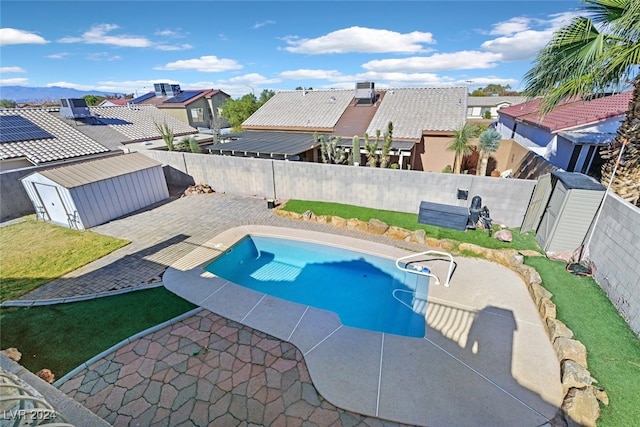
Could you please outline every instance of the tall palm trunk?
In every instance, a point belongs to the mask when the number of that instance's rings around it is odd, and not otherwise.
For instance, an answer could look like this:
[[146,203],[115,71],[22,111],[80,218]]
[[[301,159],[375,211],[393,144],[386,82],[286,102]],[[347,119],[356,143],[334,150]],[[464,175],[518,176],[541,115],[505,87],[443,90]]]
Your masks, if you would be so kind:
[[602,148],[600,153],[605,162],[601,169],[602,176],[601,181],[604,186],[608,186],[617,160],[624,145],[624,150],[614,178],[610,188],[623,199],[635,205],[640,207],[640,75],[634,79],[634,91],[625,118],[618,130],[614,141],[608,146]]

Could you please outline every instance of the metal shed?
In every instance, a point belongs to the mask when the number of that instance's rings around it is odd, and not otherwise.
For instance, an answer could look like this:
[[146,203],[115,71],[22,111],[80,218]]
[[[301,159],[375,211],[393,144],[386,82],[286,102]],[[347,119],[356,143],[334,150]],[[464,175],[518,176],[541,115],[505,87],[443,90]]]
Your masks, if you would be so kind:
[[169,194],[161,163],[139,153],[133,153],[35,172],[21,179],[23,185],[33,205],[38,218],[72,228],[86,229],[109,221],[168,198]]
[[594,179],[581,173],[559,171],[555,171],[539,178],[521,228],[522,233],[536,229],[536,241],[545,252],[557,252],[574,251],[582,244],[605,194],[605,188]]

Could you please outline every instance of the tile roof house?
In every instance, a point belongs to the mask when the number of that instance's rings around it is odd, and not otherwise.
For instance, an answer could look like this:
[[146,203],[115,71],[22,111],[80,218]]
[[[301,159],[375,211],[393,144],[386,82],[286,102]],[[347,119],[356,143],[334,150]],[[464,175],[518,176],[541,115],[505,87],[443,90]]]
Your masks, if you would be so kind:
[[228,121],[220,115],[222,105],[231,97],[220,89],[188,90],[182,90],[179,85],[172,85],[164,83],[155,83],[154,87],[155,91],[146,93],[129,101],[131,105],[153,105],[189,125],[202,131],[211,133],[215,129],[218,133],[220,129],[229,127]]
[[572,99],[563,102],[546,115],[539,114],[541,99],[536,99],[500,110],[497,129],[504,138],[510,138],[544,158],[555,166],[570,172],[578,172],[587,173],[597,167],[599,160],[598,145],[606,144],[614,138],[628,108],[633,93],[629,91],[588,100]]
[[485,115],[488,111],[492,119],[498,118],[498,110],[515,105],[520,104],[527,101],[527,98],[522,96],[469,96],[467,102],[468,107],[467,112],[467,119],[481,119],[485,118]]
[[[392,163],[397,163],[400,167],[421,170],[426,157],[424,148],[430,139],[449,139],[453,132],[462,126],[466,119],[467,103],[467,87],[446,87],[406,88],[375,90],[371,82],[371,97],[363,97],[356,85],[356,91],[350,90],[299,90],[278,92],[242,124],[244,133],[232,136],[235,140],[233,148],[236,155],[254,156],[259,147],[251,136],[252,132],[261,132],[262,145],[261,154],[267,156],[271,152],[270,145],[278,146],[280,151],[285,151],[277,139],[290,140],[289,144],[296,144],[288,133],[295,132],[302,141],[296,147],[307,147],[307,153],[298,153],[298,157],[310,161],[318,161],[318,146],[312,136],[314,132],[342,138],[342,146],[350,150],[354,134],[362,138],[366,132],[372,140],[378,130],[384,134],[390,121],[393,125],[393,136]],[[228,154],[225,146],[215,147],[212,152],[220,154]],[[242,140],[251,140],[251,150],[243,151]]]
[[62,162],[73,159],[88,158],[121,152],[124,145],[145,141],[161,140],[162,136],[154,123],[167,123],[173,131],[176,137],[197,134],[196,129],[153,106],[128,106],[88,107],[92,117],[76,118],[64,117],[59,108],[17,109],[5,109],[0,111],[0,169],[5,170]]
[[76,127],[70,126],[48,109],[7,109],[0,111],[0,133],[2,137],[0,143],[0,166],[3,170],[20,168],[83,157],[90,157],[110,152],[110,149],[79,131]]

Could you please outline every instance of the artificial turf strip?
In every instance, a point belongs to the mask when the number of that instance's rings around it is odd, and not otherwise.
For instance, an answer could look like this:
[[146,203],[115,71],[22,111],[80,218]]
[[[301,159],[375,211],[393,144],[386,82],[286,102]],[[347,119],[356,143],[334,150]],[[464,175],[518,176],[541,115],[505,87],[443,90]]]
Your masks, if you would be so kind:
[[503,242],[488,236],[488,232],[481,229],[462,231],[427,225],[418,223],[418,214],[390,211],[335,203],[299,200],[288,200],[281,209],[302,214],[309,209],[316,215],[337,216],[347,219],[356,218],[362,221],[368,221],[373,218],[380,220],[387,224],[397,226],[409,230],[423,229],[428,237],[439,239],[448,239],[460,242],[465,242],[492,249],[515,248],[522,250],[532,250],[540,252],[540,248],[535,240],[535,234],[532,232],[520,234],[518,229],[512,229],[513,242]]
[[3,349],[15,346],[23,355],[19,363],[34,373],[44,368],[48,368],[59,378],[86,361],[132,335],[173,318],[197,307],[162,287],[157,287],[113,296],[71,303],[29,307],[13,307],[0,309],[0,340]]
[[564,263],[540,257],[525,257],[525,263],[535,268],[539,273],[543,281],[543,286],[553,294],[552,300],[556,305],[558,319],[566,324],[574,333],[574,337],[586,346],[588,367],[591,374],[608,394],[610,402],[609,406],[602,406],[602,413],[598,423],[599,427],[635,426],[640,418],[640,405],[638,399],[640,395],[640,339],[636,336],[600,287],[592,278],[576,276],[568,272]]
[[34,215],[20,222],[0,228],[0,244],[2,249],[0,253],[0,302],[14,299],[52,280],[77,269],[128,244],[129,242],[89,231],[79,231],[36,220]]

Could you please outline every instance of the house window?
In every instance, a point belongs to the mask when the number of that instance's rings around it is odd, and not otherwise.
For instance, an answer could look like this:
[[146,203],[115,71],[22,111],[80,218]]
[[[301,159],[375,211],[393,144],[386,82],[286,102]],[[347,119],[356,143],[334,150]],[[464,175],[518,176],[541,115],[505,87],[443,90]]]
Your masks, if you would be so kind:
[[571,156],[566,170],[569,172],[573,172],[575,168],[577,162],[582,149],[582,145],[575,145]]
[[203,108],[192,108],[191,111],[192,120],[195,122],[203,122],[204,120],[204,113]]

